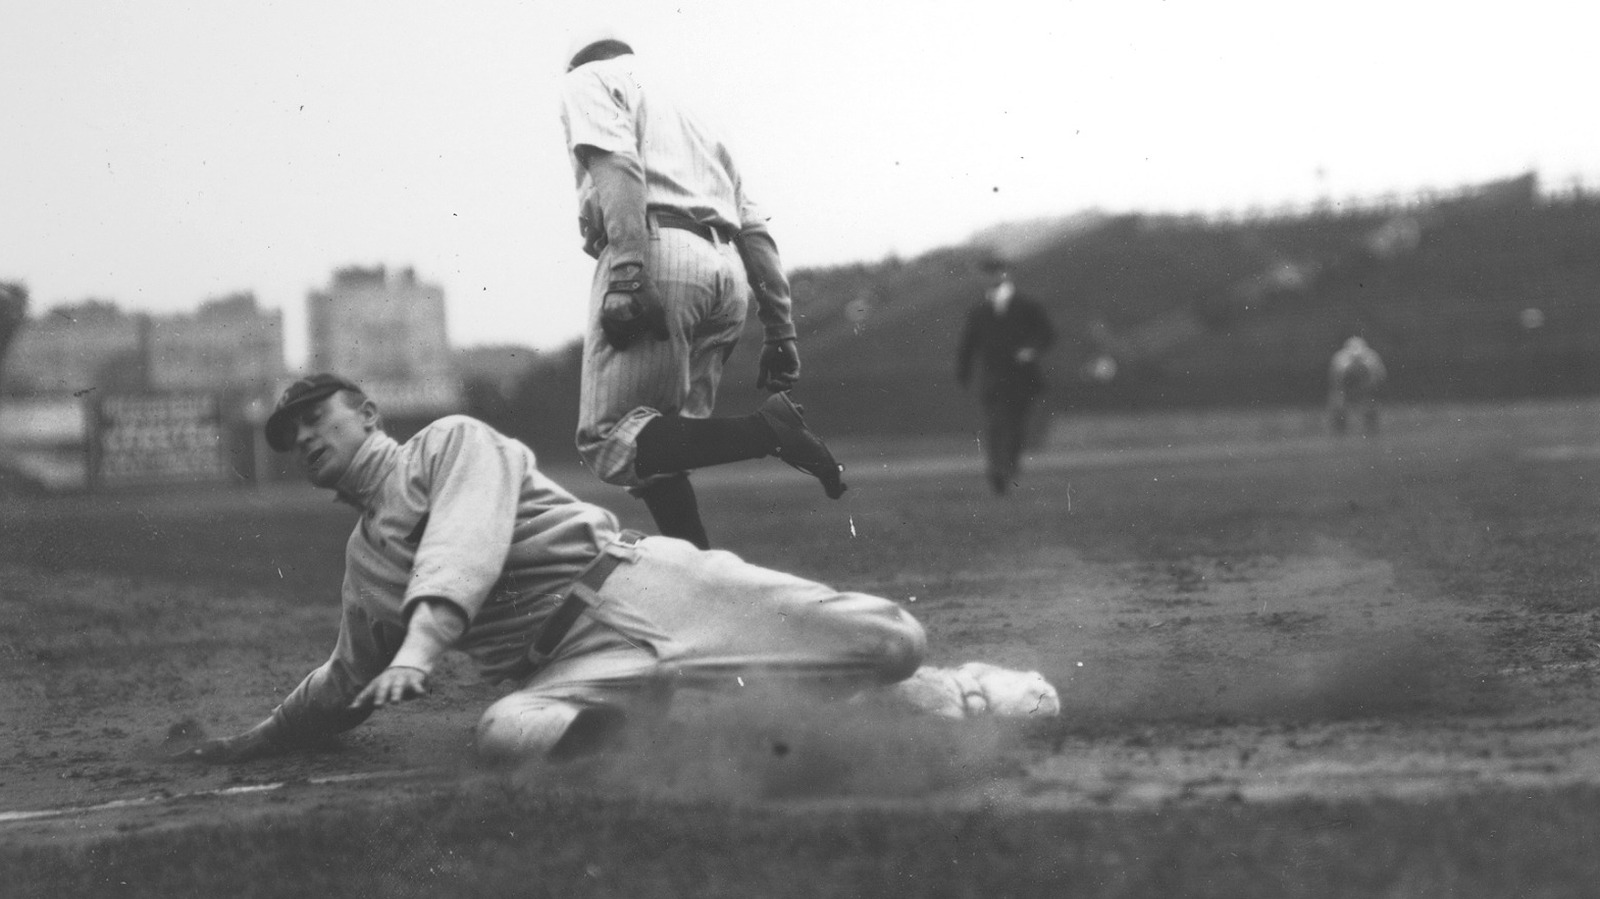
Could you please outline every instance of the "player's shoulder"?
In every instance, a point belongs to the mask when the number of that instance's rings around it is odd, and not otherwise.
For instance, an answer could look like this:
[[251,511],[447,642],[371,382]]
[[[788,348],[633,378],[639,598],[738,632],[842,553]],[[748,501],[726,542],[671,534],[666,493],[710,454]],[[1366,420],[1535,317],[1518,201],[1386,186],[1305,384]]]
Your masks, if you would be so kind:
[[428,444],[436,441],[465,438],[474,439],[504,439],[502,435],[491,426],[481,420],[465,414],[451,414],[436,419],[423,427],[407,443]]
[[563,84],[578,86],[576,97],[585,95],[584,85],[600,84],[606,88],[606,93],[613,95],[616,90],[627,91],[639,89],[646,76],[633,55],[625,55],[587,63],[566,73],[563,77]]

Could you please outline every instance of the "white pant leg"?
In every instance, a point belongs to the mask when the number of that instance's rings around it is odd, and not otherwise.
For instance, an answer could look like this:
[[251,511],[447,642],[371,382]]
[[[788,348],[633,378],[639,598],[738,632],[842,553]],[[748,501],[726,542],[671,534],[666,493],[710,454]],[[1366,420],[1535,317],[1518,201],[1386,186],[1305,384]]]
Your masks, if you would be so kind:
[[542,755],[556,746],[579,716],[592,710],[635,715],[642,705],[661,706],[678,686],[712,689],[784,683],[822,685],[846,692],[899,681],[916,671],[927,649],[923,626],[892,601],[864,594],[837,591],[816,582],[750,564],[726,551],[701,551],[685,541],[649,536],[634,547],[635,557],[614,570],[599,592],[601,603],[582,616],[549,660],[519,689],[488,708],[478,726],[479,749],[491,755]]
[[628,715],[645,702],[665,702],[654,652],[587,616],[579,618],[552,657],[518,690],[503,697],[487,709],[477,725],[477,745],[480,753],[492,757],[538,757],[554,749],[581,714],[600,712]]
[[836,590],[810,580],[747,563],[728,551],[701,551],[682,541],[650,536],[638,544],[635,562],[618,567],[601,592],[606,602],[591,614],[630,637],[653,648],[665,677],[685,686],[732,686],[737,678],[786,678],[887,684],[911,675],[927,650],[924,628],[895,603],[879,597]]

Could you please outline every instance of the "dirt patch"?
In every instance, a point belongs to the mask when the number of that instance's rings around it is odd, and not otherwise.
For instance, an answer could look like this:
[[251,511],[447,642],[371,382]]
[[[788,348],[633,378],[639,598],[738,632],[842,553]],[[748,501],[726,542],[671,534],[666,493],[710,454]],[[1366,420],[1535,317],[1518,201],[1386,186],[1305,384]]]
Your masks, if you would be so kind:
[[[684,698],[670,735],[658,734],[645,750],[542,776],[580,776],[613,789],[647,794],[773,801],[826,799],[1015,802],[1021,807],[1120,807],[1189,800],[1261,801],[1297,796],[1334,798],[1575,780],[1600,783],[1600,730],[1587,714],[1567,720],[1504,712],[1505,699],[1528,676],[1486,668],[1485,633],[1497,622],[1463,616],[1457,603],[1399,589],[1389,565],[1330,547],[1326,555],[1110,565],[1086,562],[1066,549],[1041,550],[976,594],[958,588],[911,603],[935,634],[945,663],[975,658],[1044,669],[1062,692],[1063,716],[1050,724],[891,722],[849,711],[796,713],[792,707]],[[483,774],[467,762],[471,724],[495,694],[460,669],[443,672],[440,695],[380,716],[324,752],[221,769],[171,762],[170,753],[212,733],[245,726],[301,674],[272,647],[312,634],[282,633],[256,646],[219,615],[216,643],[188,638],[137,673],[69,666],[56,684],[36,678],[4,702],[10,754],[0,760],[0,788],[10,813],[89,805],[103,809],[2,823],[11,838],[96,834],[316,809],[324,803],[434,788]],[[86,574],[73,585],[87,597],[127,593],[128,585]],[[11,570],[7,582],[25,591],[33,574]],[[116,692],[116,682],[132,677],[142,688]],[[65,656],[30,664],[59,668]]]
[[[929,627],[933,664],[979,660],[1042,671],[1062,690],[1062,717],[1048,722],[951,724],[686,701],[656,741],[580,769],[523,771],[522,778],[580,778],[608,790],[795,804],[899,802],[1065,809],[1432,795],[1507,787],[1600,784],[1600,615],[1590,599],[1600,497],[1572,486],[1600,481],[1584,459],[1507,463],[1498,434],[1478,453],[1452,433],[1384,448],[1295,445],[1281,458],[1234,447],[1187,459],[1156,454],[1080,467],[1076,456],[1033,467],[1006,501],[989,496],[971,459],[862,481],[832,505],[800,478],[709,483],[701,498],[719,538],[752,560],[900,601]],[[343,510],[264,498],[235,506],[221,496],[188,513],[173,499],[104,507],[84,500],[0,513],[0,590],[6,610],[0,634],[0,813],[93,806],[101,809],[0,823],[0,840],[99,838],[142,828],[203,825],[267,814],[310,814],[337,804],[394,801],[488,776],[470,761],[471,725],[500,692],[477,682],[459,659],[446,664],[429,699],[382,713],[326,750],[221,769],[167,762],[166,751],[203,733],[233,733],[262,718],[334,645],[338,537],[350,526]]]

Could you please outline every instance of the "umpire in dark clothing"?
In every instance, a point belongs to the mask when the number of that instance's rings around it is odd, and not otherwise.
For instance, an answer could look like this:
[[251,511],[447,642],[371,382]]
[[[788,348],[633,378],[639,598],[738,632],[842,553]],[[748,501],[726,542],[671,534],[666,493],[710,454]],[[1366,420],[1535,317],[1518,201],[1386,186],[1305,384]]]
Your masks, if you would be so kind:
[[984,415],[989,484],[997,494],[1005,494],[1017,474],[1031,408],[1044,386],[1039,360],[1053,342],[1056,335],[1043,305],[1016,291],[1003,261],[990,260],[982,267],[993,279],[984,300],[969,311],[959,348],[957,376],[964,389],[969,384],[974,362],[981,360],[980,397]]

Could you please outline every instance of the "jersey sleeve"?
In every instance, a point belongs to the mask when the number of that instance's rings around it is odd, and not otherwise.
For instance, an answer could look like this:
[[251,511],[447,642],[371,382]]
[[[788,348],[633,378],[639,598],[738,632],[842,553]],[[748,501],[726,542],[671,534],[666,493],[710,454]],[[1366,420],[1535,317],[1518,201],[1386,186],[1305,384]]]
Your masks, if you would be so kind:
[[365,686],[387,666],[403,640],[404,631],[371,618],[357,605],[345,602],[337,644],[329,659],[308,675],[273,712],[273,718],[291,740],[302,740],[339,733],[357,726],[371,714],[372,708],[351,709],[350,705]]
[[771,217],[762,205],[749,194],[737,169],[729,155],[724,152],[724,163],[732,178],[736,206],[738,210],[739,220],[738,224],[741,231],[758,229],[765,230]]
[[562,119],[566,134],[568,150],[576,156],[579,148],[586,146],[608,152],[638,156],[638,133],[635,89],[621,79],[607,78],[593,66],[585,66],[567,74],[562,81]]
[[404,599],[404,616],[418,600],[429,597],[446,599],[459,607],[471,624],[506,567],[528,457],[483,424],[465,418],[443,419],[423,434],[430,522],[418,548]]

